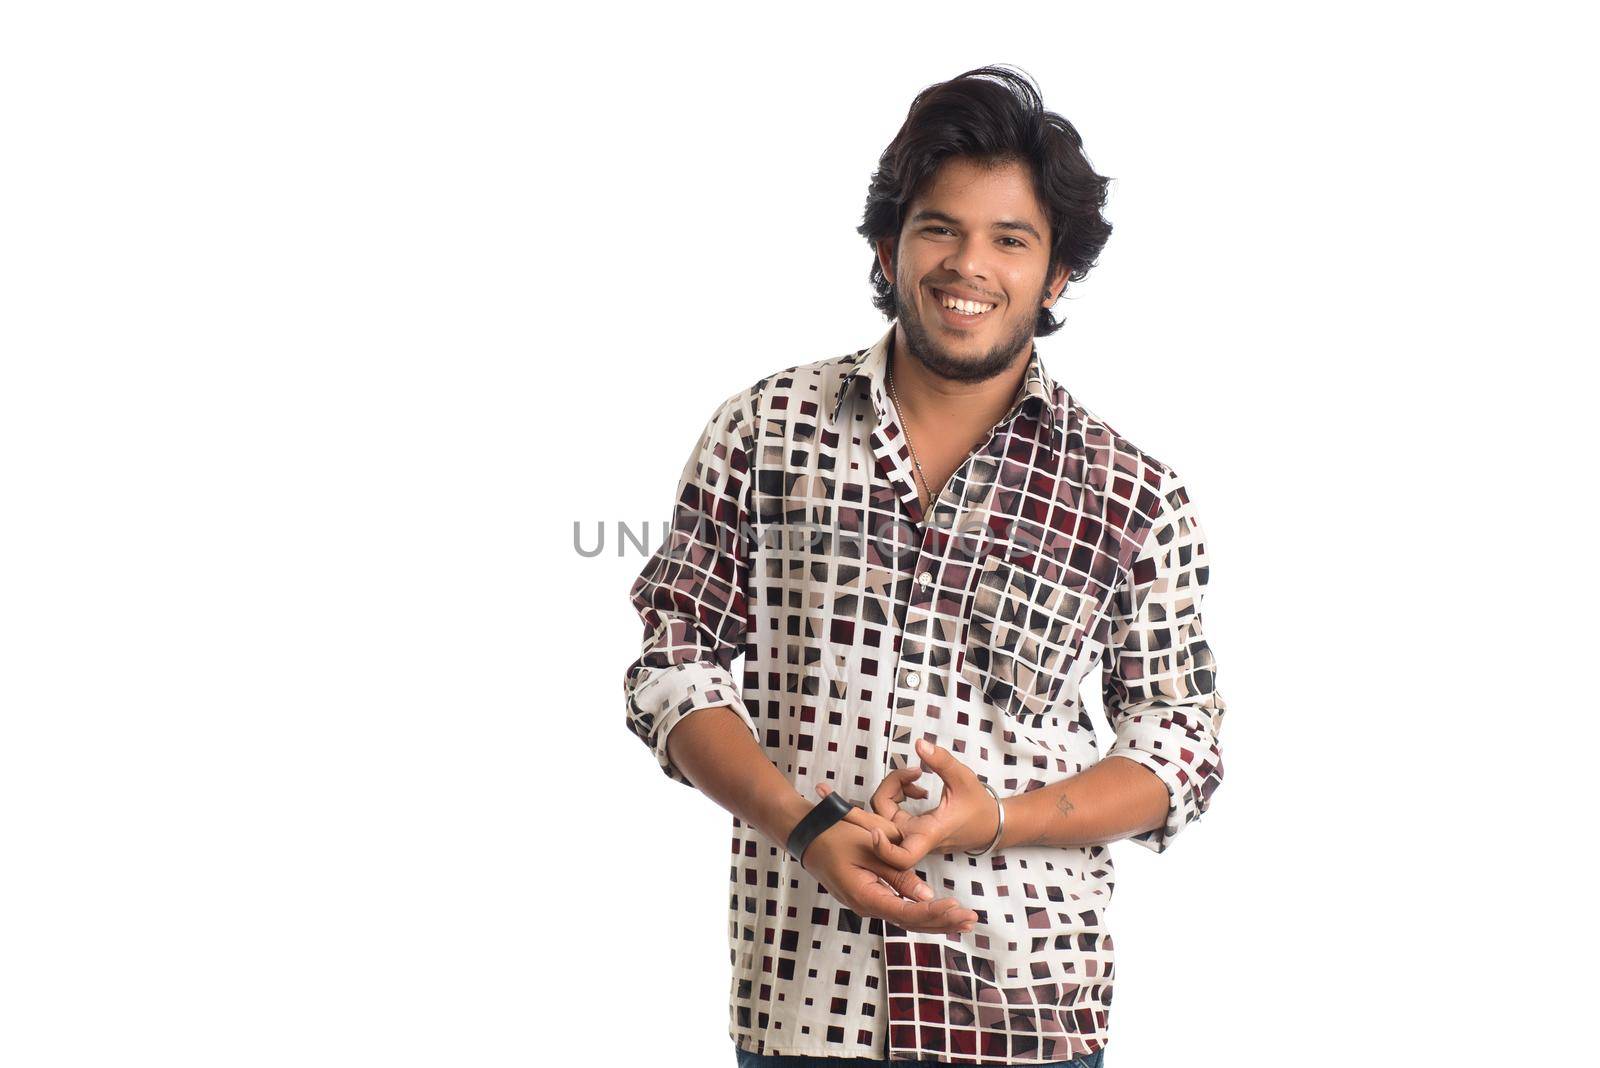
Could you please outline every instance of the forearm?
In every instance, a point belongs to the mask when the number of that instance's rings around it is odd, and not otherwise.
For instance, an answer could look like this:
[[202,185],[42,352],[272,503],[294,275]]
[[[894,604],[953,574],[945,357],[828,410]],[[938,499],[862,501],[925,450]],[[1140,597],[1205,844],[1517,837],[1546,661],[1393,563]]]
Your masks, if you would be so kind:
[[800,794],[766,754],[743,721],[728,706],[714,706],[693,711],[678,722],[667,736],[668,757],[698,789],[782,849],[791,831],[816,803]]
[[1078,774],[1049,786],[1004,798],[1005,829],[996,852],[1009,847],[1039,845],[1072,846],[1104,843],[1159,827],[1165,822],[1169,806],[1168,789],[1152,771],[1134,762],[1113,756],[1105,758]]

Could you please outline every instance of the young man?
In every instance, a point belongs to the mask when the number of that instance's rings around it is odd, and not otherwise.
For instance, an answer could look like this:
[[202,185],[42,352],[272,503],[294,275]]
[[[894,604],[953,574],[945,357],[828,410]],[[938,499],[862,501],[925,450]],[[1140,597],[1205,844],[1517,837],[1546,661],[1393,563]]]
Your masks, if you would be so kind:
[[[1218,739],[1224,708],[1199,612],[1208,573],[1203,535],[1182,478],[1081,405],[1047,373],[1033,340],[1059,327],[1050,311],[1067,283],[1085,277],[1111,231],[1101,214],[1107,181],[1091,169],[1072,124],[1048,111],[1025,76],[991,66],[921,92],[873,178],[861,231],[876,252],[871,278],[891,328],[870,348],[777,371],[724,400],[681,474],[672,530],[630,590],[646,631],[641,656],[626,671],[628,722],[672,779],[696,787],[732,813],[730,1031],[740,1065],[797,1065],[802,1056],[872,1061],[1100,1065],[1113,987],[1113,944],[1105,922],[1115,875],[1107,843],[1125,837],[1158,852],[1205,810],[1223,774]],[[1078,692],[1096,669],[1115,740],[1103,756]]]

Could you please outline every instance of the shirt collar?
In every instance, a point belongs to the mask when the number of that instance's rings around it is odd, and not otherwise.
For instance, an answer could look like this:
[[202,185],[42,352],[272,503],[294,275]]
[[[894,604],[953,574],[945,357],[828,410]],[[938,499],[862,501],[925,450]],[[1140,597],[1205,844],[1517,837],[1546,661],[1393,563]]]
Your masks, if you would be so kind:
[[[895,327],[893,323],[876,343],[845,358],[845,371],[836,389],[832,403],[832,419],[837,423],[845,401],[857,387],[857,380],[866,380],[871,398],[880,420],[885,418],[889,402],[885,388],[885,374]],[[1063,399],[1058,399],[1059,386],[1045,368],[1036,340],[1032,346],[1027,366],[1017,395],[1003,422],[1009,422],[1022,407],[1029,407],[1050,429],[1058,449],[1061,444],[1063,418],[1060,411]]]

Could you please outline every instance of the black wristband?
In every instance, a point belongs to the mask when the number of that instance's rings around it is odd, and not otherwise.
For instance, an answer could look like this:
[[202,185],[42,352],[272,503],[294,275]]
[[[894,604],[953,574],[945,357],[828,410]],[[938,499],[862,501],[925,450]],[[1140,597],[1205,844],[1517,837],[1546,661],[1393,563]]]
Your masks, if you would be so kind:
[[849,813],[850,808],[866,808],[861,802],[852,800],[848,801],[837,792],[831,792],[819,801],[795,827],[788,838],[786,849],[798,862],[802,860],[804,851],[814,839]]

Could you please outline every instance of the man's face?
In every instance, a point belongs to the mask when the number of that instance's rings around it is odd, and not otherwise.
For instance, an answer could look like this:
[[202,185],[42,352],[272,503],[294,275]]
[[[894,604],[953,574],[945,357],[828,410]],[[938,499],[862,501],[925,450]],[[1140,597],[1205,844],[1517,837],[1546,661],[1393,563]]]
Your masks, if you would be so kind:
[[[1046,287],[1051,233],[1024,164],[1013,163],[987,168],[961,156],[947,160],[909,207],[898,241],[879,245],[880,264],[894,283],[896,315],[914,357],[935,374],[957,381],[981,381],[1005,371],[1031,342],[1040,309],[1066,278],[1064,267]],[[975,315],[946,307],[947,295],[992,306]]]

